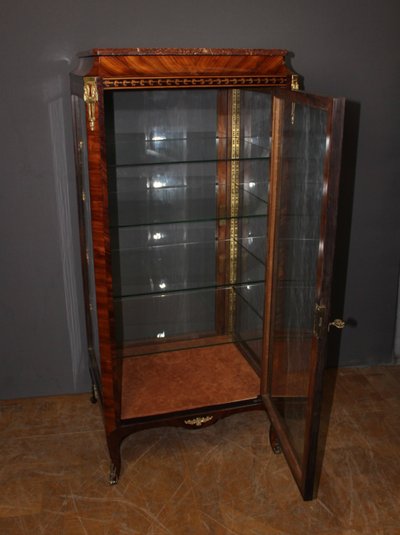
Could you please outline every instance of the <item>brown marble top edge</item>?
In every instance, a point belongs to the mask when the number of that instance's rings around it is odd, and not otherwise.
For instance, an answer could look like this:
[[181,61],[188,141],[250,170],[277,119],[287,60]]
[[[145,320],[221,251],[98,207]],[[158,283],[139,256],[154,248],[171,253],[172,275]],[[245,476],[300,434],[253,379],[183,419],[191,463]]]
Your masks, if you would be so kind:
[[287,54],[287,50],[281,49],[271,49],[219,48],[95,48],[91,50],[79,53],[78,57],[108,56],[147,55],[250,55],[279,56],[283,56]]

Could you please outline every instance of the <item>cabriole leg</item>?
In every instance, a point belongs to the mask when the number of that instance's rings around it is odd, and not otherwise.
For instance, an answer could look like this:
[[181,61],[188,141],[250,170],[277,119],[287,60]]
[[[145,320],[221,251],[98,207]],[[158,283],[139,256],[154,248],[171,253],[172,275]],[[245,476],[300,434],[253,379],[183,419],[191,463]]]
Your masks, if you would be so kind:
[[270,425],[269,438],[271,447],[274,454],[278,454],[282,453],[282,450],[281,445],[275,430],[272,425]]
[[110,485],[114,485],[117,484],[119,477],[120,469],[113,463],[112,462],[110,466],[109,483]]
[[119,434],[118,432],[114,432],[107,436],[107,441],[111,462],[110,468],[109,481],[110,485],[114,485],[118,482],[120,474],[121,468],[121,458],[120,449],[121,443],[124,437]]
[[97,387],[94,382],[92,385],[92,391],[91,389],[92,394],[90,400],[93,404],[97,403],[98,399],[98,394]]

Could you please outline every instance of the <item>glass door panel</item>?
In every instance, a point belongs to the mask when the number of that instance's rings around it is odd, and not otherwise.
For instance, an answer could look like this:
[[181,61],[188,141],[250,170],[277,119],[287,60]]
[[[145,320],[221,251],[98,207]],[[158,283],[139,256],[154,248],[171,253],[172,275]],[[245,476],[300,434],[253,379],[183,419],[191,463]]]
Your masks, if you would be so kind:
[[334,127],[335,121],[341,122],[342,101],[294,93],[274,98],[274,112],[271,193],[271,203],[274,207],[270,222],[268,317],[266,348],[268,360],[264,373],[263,395],[273,424],[298,484],[305,498],[310,498],[312,493],[318,420],[315,416],[319,402],[316,393],[320,388],[322,368],[324,335],[315,329],[317,305],[327,310],[329,298],[327,291],[332,255],[327,232],[334,232],[335,194],[339,168],[335,164],[341,139],[340,125]]

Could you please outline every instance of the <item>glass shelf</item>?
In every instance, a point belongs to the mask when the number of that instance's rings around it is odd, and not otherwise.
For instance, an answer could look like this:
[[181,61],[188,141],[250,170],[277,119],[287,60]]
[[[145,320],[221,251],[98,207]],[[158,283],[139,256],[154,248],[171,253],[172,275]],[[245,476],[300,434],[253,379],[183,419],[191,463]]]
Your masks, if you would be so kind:
[[[128,227],[114,228],[110,233],[112,251],[125,251],[131,249],[141,249],[147,247],[153,247],[163,245],[175,245],[198,242],[214,242],[220,234],[220,230],[230,222],[238,223],[239,239],[249,239],[248,247],[253,246],[252,249],[256,251],[255,246],[260,242],[258,238],[265,238],[265,234],[267,219],[264,215],[259,217],[237,218],[233,221],[227,220],[218,221],[218,227],[216,221],[212,219],[208,221],[181,221],[174,223],[158,223]],[[265,254],[265,250],[263,249],[259,252],[254,252],[259,259],[263,261]],[[256,240],[252,245],[250,237]],[[219,241],[223,240],[223,236]]]
[[[117,330],[117,341],[121,356],[129,356],[169,351],[185,348],[230,343],[243,340],[256,340],[261,337],[263,321],[250,304],[250,300],[238,298],[237,294],[243,285],[233,286],[124,298],[114,300]],[[236,294],[236,303],[240,300],[237,311],[238,329],[227,336],[227,326],[220,323],[225,314],[224,311]],[[252,290],[260,293],[260,285],[245,285],[249,296]]]
[[[164,245],[155,245],[141,248],[112,251],[112,265],[116,267],[113,274],[114,292],[115,298],[147,294],[167,293],[175,291],[218,286],[216,275],[216,257],[220,263],[229,262],[230,246],[230,240],[214,241],[209,242],[183,243]],[[238,250],[237,259],[240,275],[239,283],[263,281],[265,273],[265,238],[261,237],[241,239],[237,241]]]
[[[174,223],[195,221],[220,220],[231,219],[230,207],[226,207],[217,214],[215,203],[215,194],[201,197],[196,195],[196,189],[188,190],[171,188],[160,192],[146,194],[147,198],[153,197],[153,202],[140,201],[138,196],[125,196],[119,199],[110,194],[110,228],[166,223]],[[243,188],[241,192],[242,206],[241,213],[233,218],[265,217],[267,210],[266,203]]]
[[[217,138],[213,136],[207,136],[202,133],[188,133],[186,138],[178,139],[149,140],[142,134],[116,134],[113,147],[110,143],[110,147],[115,153],[115,163],[108,168],[124,166],[164,164],[194,162],[204,162],[227,161],[231,159],[232,138]],[[266,159],[270,158],[269,139],[267,144],[262,145],[255,143],[253,138],[240,140],[239,156],[238,160]]]
[[[218,173],[215,163],[192,163],[190,164],[174,164],[167,170],[163,164],[149,168],[141,166],[137,168],[129,167],[118,170],[115,174],[110,176],[109,187],[109,205],[110,223],[112,227],[183,221],[202,221],[210,219],[224,219],[230,217],[229,192],[225,183],[217,178]],[[239,205],[239,212],[242,217],[264,215],[267,211],[269,165],[265,162],[255,162],[251,161],[240,164]]]

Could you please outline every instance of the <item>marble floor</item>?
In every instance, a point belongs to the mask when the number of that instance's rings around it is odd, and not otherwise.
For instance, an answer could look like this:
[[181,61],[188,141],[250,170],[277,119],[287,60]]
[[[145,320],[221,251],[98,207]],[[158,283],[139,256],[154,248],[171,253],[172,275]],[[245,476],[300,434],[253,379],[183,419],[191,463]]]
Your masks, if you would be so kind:
[[[88,394],[1,402],[0,431],[0,535],[7,535],[239,535],[385,535],[400,534],[400,366],[340,370],[329,375],[327,389],[327,400],[332,393],[333,402],[328,425],[323,426],[325,453],[317,500],[303,503],[282,455],[273,455],[268,443],[266,415],[261,412],[246,413],[232,416],[209,427],[194,431],[177,428],[166,428],[143,431],[126,439],[122,447],[123,473],[117,486],[107,484],[109,466],[99,406],[90,404]],[[326,409],[325,424],[329,415]]]

